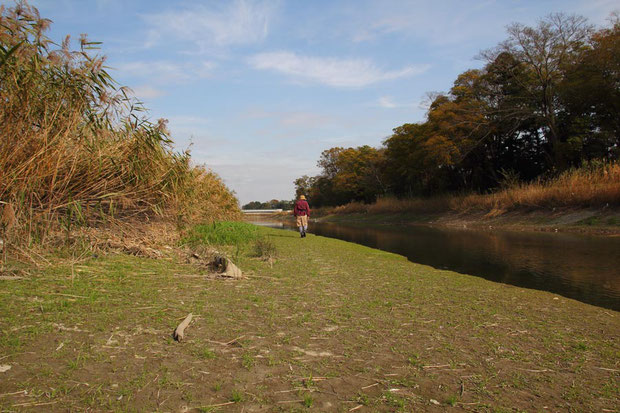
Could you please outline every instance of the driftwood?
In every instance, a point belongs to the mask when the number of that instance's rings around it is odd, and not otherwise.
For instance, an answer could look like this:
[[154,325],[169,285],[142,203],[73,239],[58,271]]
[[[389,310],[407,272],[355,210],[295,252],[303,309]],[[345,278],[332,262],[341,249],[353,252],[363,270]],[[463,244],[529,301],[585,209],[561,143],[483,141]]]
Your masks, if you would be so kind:
[[173,333],[173,337],[175,340],[180,342],[184,337],[184,331],[188,326],[192,320],[193,316],[191,312],[177,327]]

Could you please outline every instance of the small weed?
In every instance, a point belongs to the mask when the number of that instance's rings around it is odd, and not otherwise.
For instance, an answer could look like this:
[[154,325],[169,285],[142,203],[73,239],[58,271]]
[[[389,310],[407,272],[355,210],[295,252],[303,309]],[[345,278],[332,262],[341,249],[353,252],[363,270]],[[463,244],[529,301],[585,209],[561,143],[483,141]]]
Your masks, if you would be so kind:
[[358,403],[363,405],[366,406],[369,404],[369,399],[367,394],[359,392],[356,398],[356,400]]
[[302,380],[302,385],[307,389],[311,388],[315,386],[315,382],[312,377],[311,375],[309,378],[305,379]]
[[450,395],[445,401],[445,403],[453,407],[456,406],[458,400],[458,396],[456,395]]
[[220,382],[216,382],[213,387],[213,389],[215,392],[219,392],[220,391],[222,387],[222,383]]
[[574,344],[573,343],[573,348],[576,350],[580,351],[584,351],[588,349],[588,347],[586,343],[581,341]]
[[311,408],[314,402],[314,401],[313,397],[309,394],[304,395],[303,404],[306,408]]
[[422,367],[422,363],[421,362],[418,354],[414,354],[407,359],[409,364],[415,367],[420,368]]
[[238,391],[237,389],[233,389],[231,396],[230,401],[237,403],[242,402],[243,400],[243,396],[242,392]]
[[274,242],[269,238],[260,238],[254,241],[254,255],[264,260],[273,260],[277,255],[277,249]]
[[252,370],[250,369],[254,366],[255,362],[254,358],[248,353],[244,353],[242,356],[242,365],[248,370]]
[[213,359],[216,358],[216,354],[212,349],[208,348],[203,348],[196,351],[195,354],[198,358],[205,360]]
[[271,355],[269,355],[267,359],[267,363],[269,367],[276,366],[278,364],[277,360]]
[[384,395],[384,398],[389,405],[390,403],[390,405],[401,409],[405,407],[405,400],[401,398],[394,395],[394,394],[390,392],[386,392]]

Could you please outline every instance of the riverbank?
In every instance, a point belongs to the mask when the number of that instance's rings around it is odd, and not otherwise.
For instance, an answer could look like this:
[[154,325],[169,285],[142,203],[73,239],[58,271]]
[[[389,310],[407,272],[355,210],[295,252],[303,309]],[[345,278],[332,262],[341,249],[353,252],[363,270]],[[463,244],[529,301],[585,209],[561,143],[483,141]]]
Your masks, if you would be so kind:
[[485,228],[500,228],[508,230],[526,231],[561,232],[573,232],[602,235],[620,235],[620,208],[607,207],[605,208],[558,208],[552,209],[516,210],[496,215],[482,212],[452,212],[454,211],[417,213],[411,212],[383,213],[354,212],[350,213],[333,213],[333,210],[326,210],[316,218],[320,221],[369,225],[398,224],[420,224],[474,229]]
[[[57,411],[93,409],[153,411],[443,411],[447,410],[496,412],[520,410],[581,411],[614,411],[619,401],[620,314],[544,292],[523,289],[411,263],[403,257],[353,244],[312,235],[301,240],[295,232],[261,228],[260,232],[277,250],[275,263],[255,258],[251,247],[225,247],[248,278],[238,281],[215,279],[202,269],[163,248],[159,260],[112,254],[76,261],[48,256],[49,265],[27,267],[23,279],[1,280],[0,305],[0,406],[5,410],[36,410]],[[191,311],[195,318],[180,344],[171,340],[172,329]]]

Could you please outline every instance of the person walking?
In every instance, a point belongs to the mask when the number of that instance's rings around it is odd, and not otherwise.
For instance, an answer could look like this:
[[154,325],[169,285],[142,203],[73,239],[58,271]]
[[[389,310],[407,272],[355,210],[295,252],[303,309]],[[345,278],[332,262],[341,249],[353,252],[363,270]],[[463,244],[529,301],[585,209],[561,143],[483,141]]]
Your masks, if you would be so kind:
[[310,212],[310,208],[305,196],[301,195],[294,205],[293,213],[296,218],[296,224],[299,228],[301,238],[306,237],[306,233],[308,225],[308,220]]

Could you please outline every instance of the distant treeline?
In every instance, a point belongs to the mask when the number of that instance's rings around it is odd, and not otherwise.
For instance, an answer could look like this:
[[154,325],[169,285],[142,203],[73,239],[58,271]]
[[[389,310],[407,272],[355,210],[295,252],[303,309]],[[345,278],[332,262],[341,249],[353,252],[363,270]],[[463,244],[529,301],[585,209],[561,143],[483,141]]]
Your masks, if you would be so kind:
[[369,203],[388,194],[403,198],[470,192],[486,193],[501,187],[556,177],[566,170],[586,164],[616,162],[620,155],[620,22],[618,14],[611,15],[607,27],[594,28],[584,17],[555,14],[542,19],[535,28],[514,23],[507,28],[507,39],[491,49],[481,52],[480,56],[486,63],[483,68],[468,70],[458,76],[449,93],[433,94],[425,122],[409,123],[396,127],[381,147],[333,148],[323,151],[318,163],[323,172],[315,177],[304,176],[295,180],[296,194],[307,194],[313,206],[340,205],[353,201]]
[[254,201],[250,202],[242,206],[242,210],[255,209],[259,210],[266,209],[275,209],[292,210],[294,201],[290,201],[274,199],[266,202]]

